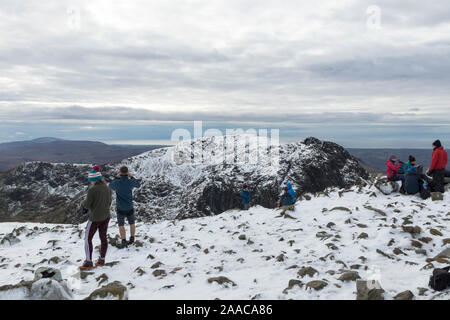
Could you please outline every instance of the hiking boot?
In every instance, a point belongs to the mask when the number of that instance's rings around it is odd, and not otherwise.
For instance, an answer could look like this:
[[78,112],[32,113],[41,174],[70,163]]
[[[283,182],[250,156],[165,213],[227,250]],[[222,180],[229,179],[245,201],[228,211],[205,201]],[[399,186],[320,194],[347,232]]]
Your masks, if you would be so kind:
[[79,269],[84,270],[89,270],[93,268],[94,268],[94,266],[92,262],[93,261],[85,261],[82,266],[79,267]]
[[105,259],[103,258],[99,258],[95,264],[97,266],[101,267],[105,266]]
[[124,239],[122,239],[120,243],[117,244],[117,248],[120,249],[127,247],[128,244],[126,240]]
[[130,241],[129,239],[128,244],[133,244],[135,240],[135,237],[134,236],[130,236]]

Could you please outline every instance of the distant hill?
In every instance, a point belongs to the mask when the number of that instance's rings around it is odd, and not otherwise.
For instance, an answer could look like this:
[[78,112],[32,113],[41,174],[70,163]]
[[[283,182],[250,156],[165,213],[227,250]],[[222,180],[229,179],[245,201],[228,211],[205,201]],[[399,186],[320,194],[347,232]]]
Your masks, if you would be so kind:
[[158,145],[132,146],[110,145],[101,142],[85,141],[76,141],[45,137],[33,140],[4,143],[0,143],[0,173],[13,168],[25,162],[33,161],[90,164],[94,163],[101,164],[117,162],[150,150],[156,149],[164,146]]
[[368,166],[380,172],[386,172],[386,162],[390,154],[395,154],[401,161],[407,162],[409,155],[413,155],[416,159],[418,163],[422,165],[427,169],[431,162],[432,150],[430,149],[375,149],[353,148],[347,148],[350,154],[351,154],[357,158],[363,163]]

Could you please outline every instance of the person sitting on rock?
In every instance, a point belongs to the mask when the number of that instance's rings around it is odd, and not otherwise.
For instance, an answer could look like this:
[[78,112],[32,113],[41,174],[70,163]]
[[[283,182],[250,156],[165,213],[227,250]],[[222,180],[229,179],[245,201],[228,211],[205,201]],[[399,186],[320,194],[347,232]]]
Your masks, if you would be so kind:
[[248,210],[250,206],[251,194],[248,189],[248,185],[246,184],[244,184],[242,189],[241,192],[242,205],[244,210]]
[[399,169],[401,168],[402,164],[395,155],[390,155],[387,161],[387,179],[390,181],[401,181],[401,186],[400,191],[404,193],[404,187],[405,177],[403,174],[399,174]]
[[101,242],[100,257],[96,262],[96,266],[104,266],[108,246],[107,233],[108,226],[110,219],[110,208],[112,200],[112,193],[104,181],[101,173],[96,170],[91,170],[88,177],[91,187],[88,192],[86,201],[83,203],[83,207],[89,210],[89,216],[85,232],[85,249],[86,259],[80,269],[87,270],[94,267],[92,260],[93,245],[92,242],[93,237],[98,229]]
[[425,187],[424,186],[424,181],[429,182],[428,176],[427,178],[426,175],[422,174],[419,173],[414,166],[409,168],[405,175],[405,179],[404,188],[406,193],[409,194],[415,194],[422,191]]
[[411,155],[409,155],[408,160],[405,165],[406,167],[405,173],[408,172],[411,168],[415,168],[417,173],[419,173],[419,174],[423,173],[423,166],[418,164],[415,157]]
[[432,192],[439,192],[444,193],[445,171],[448,160],[448,156],[446,152],[441,144],[440,140],[435,140],[432,145],[433,146],[432,161],[428,171],[427,170],[427,175],[432,177],[432,181],[430,185]]
[[282,195],[280,200],[279,207],[283,208],[284,207],[288,207],[293,205],[294,203],[294,199],[289,191],[289,187],[287,186],[286,185],[283,189],[284,191],[283,195]]

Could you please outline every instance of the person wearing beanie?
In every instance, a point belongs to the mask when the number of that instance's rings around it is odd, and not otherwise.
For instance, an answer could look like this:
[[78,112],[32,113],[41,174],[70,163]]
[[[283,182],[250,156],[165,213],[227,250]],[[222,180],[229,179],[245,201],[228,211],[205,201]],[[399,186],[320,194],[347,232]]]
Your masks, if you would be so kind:
[[431,164],[426,174],[432,177],[432,181],[430,184],[431,190],[435,192],[439,192],[443,193],[444,191],[445,175],[445,171],[448,160],[448,156],[441,143],[440,140],[435,140],[432,145],[433,149],[432,158]]
[[400,167],[401,169],[402,164],[395,155],[390,155],[387,161],[387,177],[389,181],[401,181],[401,186],[400,191],[403,192],[404,190],[405,175],[399,173]]
[[248,189],[248,185],[246,184],[244,184],[242,189],[241,192],[242,205],[244,210],[248,210],[250,206],[251,195],[249,190]]
[[100,172],[101,172],[101,170],[99,166],[98,165],[94,165],[93,168],[93,170]]
[[80,269],[84,270],[88,270],[94,267],[92,260],[93,245],[92,240],[98,230],[101,243],[100,256],[95,265],[98,266],[104,266],[108,246],[107,235],[107,231],[110,218],[110,208],[112,200],[112,193],[106,184],[100,172],[93,169],[88,173],[88,179],[91,184],[91,186],[88,191],[87,197],[82,206],[87,209],[89,213],[89,216],[85,231],[85,246],[84,244],[86,259]]
[[[109,188],[116,192],[116,209],[119,228],[119,233],[122,241],[116,246],[121,249],[135,242],[135,216],[133,202],[133,188],[140,188],[140,182],[133,177],[126,166],[122,166],[116,178],[116,179],[109,184]],[[126,238],[125,219],[127,219],[130,226],[130,240],[127,242]]]

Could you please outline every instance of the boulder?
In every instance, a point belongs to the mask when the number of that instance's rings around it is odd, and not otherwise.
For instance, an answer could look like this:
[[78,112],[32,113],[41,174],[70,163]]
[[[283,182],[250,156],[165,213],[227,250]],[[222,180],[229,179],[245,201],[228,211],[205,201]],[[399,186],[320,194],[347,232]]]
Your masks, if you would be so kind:
[[309,281],[306,285],[306,288],[310,288],[315,290],[317,291],[321,290],[327,286],[328,284],[327,282],[320,280],[314,280],[310,282]]
[[227,288],[230,283],[232,286],[236,286],[236,283],[226,277],[222,276],[218,276],[220,277],[212,277],[208,279],[208,283],[212,283],[215,282],[219,284],[219,285],[223,285]]
[[36,281],[23,281],[14,285],[7,285],[0,287],[0,299],[4,300],[69,300],[73,298],[71,292],[64,281],[58,281],[48,278],[43,278]]
[[413,300],[414,296],[414,295],[410,290],[406,290],[406,291],[401,292],[397,294],[394,298],[394,300]]
[[93,291],[85,300],[103,300],[101,299],[110,300],[128,300],[128,291],[127,287],[122,284],[122,283],[118,281],[113,282]]
[[356,281],[357,279],[361,279],[361,278],[358,273],[359,272],[354,271],[350,271],[342,274],[338,279],[338,280],[343,281]]
[[291,279],[290,281],[289,279],[288,287],[283,290],[283,293],[286,294],[287,294],[289,290],[293,289],[295,286],[299,286],[297,287],[302,288],[304,284],[299,280],[295,279]]
[[399,189],[399,185],[396,182],[390,181],[386,178],[381,178],[376,181],[375,180],[374,186],[385,195],[389,195],[395,192],[398,192],[400,188]]
[[442,201],[443,199],[443,194],[439,192],[433,192],[432,191],[431,196],[432,201]]
[[356,300],[384,300],[383,292],[384,293],[385,292],[381,287],[378,281],[374,280],[356,280],[356,285],[357,295]]
[[34,281],[36,281],[45,278],[49,278],[58,281],[62,281],[62,276],[60,270],[56,269],[57,268],[44,267],[40,267],[35,271],[34,276]]
[[38,280],[33,283],[30,291],[29,298],[31,300],[69,300],[73,299],[71,292],[67,286],[64,281],[58,281],[51,279],[44,278],[39,280]]
[[304,276],[309,275],[307,276],[312,277],[316,274],[318,274],[318,271],[315,269],[311,267],[303,267],[298,271],[298,275],[303,278]]

